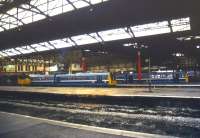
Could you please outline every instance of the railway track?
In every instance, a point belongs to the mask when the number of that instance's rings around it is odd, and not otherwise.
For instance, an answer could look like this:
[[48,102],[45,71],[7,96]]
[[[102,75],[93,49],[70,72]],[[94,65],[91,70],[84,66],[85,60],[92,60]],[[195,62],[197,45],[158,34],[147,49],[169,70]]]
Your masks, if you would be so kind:
[[71,96],[50,94],[28,93],[22,92],[18,93],[12,92],[0,92],[0,111],[4,111],[26,115],[50,119],[94,126],[134,131],[157,134],[174,136],[181,137],[200,137],[200,99],[191,98],[178,98],[156,97],[109,97],[97,96],[99,97],[91,96]]

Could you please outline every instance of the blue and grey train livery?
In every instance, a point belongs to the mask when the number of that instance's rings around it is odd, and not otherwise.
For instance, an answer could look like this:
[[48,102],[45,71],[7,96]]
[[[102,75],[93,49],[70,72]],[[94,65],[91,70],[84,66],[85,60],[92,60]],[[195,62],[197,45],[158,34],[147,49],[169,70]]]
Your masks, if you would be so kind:
[[31,81],[31,85],[36,86],[86,86],[103,87],[112,86],[116,84],[116,82],[111,74],[112,73],[78,73],[74,74],[64,74],[46,75],[35,75],[37,74],[30,75]]

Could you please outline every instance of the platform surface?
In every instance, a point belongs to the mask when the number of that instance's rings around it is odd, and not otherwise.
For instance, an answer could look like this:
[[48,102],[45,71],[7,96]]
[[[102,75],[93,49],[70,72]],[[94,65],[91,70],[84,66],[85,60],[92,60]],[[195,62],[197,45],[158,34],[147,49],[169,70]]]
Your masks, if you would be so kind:
[[110,96],[141,96],[160,97],[171,97],[190,98],[200,98],[200,89],[198,88],[152,88],[152,91],[154,92],[149,92],[148,88],[87,88],[67,87],[30,87],[10,86],[0,86],[0,92],[3,91],[25,92],[29,92],[48,93],[60,94],[73,95],[91,95]]
[[26,116],[15,114],[10,113],[0,112],[0,138],[161,138],[159,137],[168,138],[168,136],[164,136],[151,134],[124,131],[104,128],[100,128],[96,127],[73,124],[62,122],[52,120],[37,118]]
[[162,97],[175,97],[194,98],[200,98],[200,89],[198,88],[152,88],[152,93],[151,91],[150,93],[148,88],[91,88],[71,87],[31,87],[11,86],[0,86],[0,91],[6,91],[25,92],[29,92],[48,93],[60,94],[73,95],[91,95],[110,96],[143,96]]
[[[151,87],[166,88],[200,88],[200,83],[190,83],[186,84],[151,84]],[[149,87],[149,84],[117,84],[118,87],[142,87],[140,88],[145,87]]]

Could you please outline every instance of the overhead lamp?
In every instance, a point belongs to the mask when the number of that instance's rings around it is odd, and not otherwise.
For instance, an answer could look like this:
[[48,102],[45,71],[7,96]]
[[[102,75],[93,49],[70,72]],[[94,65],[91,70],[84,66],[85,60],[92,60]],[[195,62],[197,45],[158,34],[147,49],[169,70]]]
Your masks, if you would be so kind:
[[200,36],[195,36],[194,39],[200,39]]
[[182,53],[175,53],[171,55],[178,57],[183,57],[185,55]]
[[143,44],[141,45],[137,43],[127,43],[122,45],[125,47],[132,47],[136,49],[147,48],[148,48],[148,46]]
[[104,51],[97,51],[97,53],[102,54],[108,54],[108,52]]
[[193,39],[200,39],[200,35],[198,36],[194,36],[180,37],[176,38],[177,40],[182,41],[189,41]]
[[18,26],[17,31],[21,31],[22,30],[20,26],[19,28]]
[[141,48],[148,48],[148,46],[146,45],[141,45]]
[[90,52],[92,50],[88,49],[83,50],[86,52]]
[[196,48],[199,49],[200,49],[200,45],[197,45]]
[[186,38],[184,37],[180,37],[176,38],[177,40],[182,41]]
[[125,43],[127,44],[123,44],[123,46],[127,47],[134,46],[136,44],[130,43]]
[[89,11],[91,12],[95,9],[92,8],[90,8]]
[[186,38],[183,40],[189,41],[193,38],[189,37],[187,38]]

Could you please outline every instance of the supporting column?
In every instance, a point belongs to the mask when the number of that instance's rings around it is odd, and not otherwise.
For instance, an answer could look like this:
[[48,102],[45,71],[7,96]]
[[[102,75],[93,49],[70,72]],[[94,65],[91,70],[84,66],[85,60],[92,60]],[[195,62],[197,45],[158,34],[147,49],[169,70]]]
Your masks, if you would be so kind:
[[15,71],[16,74],[18,72],[17,68],[18,66],[17,61],[18,60],[14,59]]
[[138,80],[142,80],[142,71],[141,58],[141,53],[138,49],[137,56],[137,69],[138,77],[137,75]]
[[83,72],[87,72],[87,68],[86,59],[87,58],[83,57],[81,59],[81,67]]

